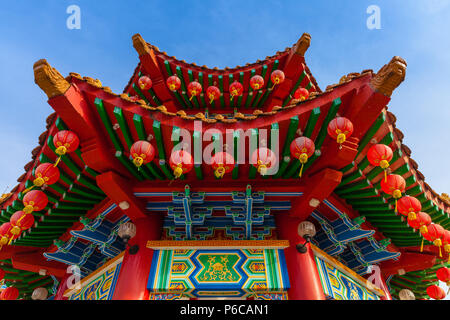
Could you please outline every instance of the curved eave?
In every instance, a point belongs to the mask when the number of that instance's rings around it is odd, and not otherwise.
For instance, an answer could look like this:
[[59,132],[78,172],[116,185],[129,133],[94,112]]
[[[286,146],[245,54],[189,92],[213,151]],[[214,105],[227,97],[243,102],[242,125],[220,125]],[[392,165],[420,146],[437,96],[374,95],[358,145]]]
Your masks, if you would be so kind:
[[[305,62],[304,57],[298,54],[298,43],[282,52],[278,52],[273,56],[267,57],[254,63],[236,67],[222,69],[199,66],[194,63],[187,63],[183,60],[179,60],[162,52],[155,46],[145,43],[150,53],[153,67],[145,66],[141,60],[128,84],[124,89],[124,93],[139,96],[147,101],[151,105],[156,106],[163,103],[168,104],[167,98],[172,100],[177,109],[199,109],[210,108],[214,111],[222,113],[234,108],[245,109],[262,108],[271,98],[274,94],[270,77],[271,72],[276,69],[285,71],[287,80],[290,84],[288,89],[284,89],[276,95],[278,104],[285,106],[291,100],[293,92],[300,86],[305,88],[312,92],[321,92],[315,80]],[[203,88],[203,94],[190,100],[187,91],[187,85],[194,80],[200,81]],[[165,80],[172,75],[177,75],[182,83],[179,92],[169,92],[165,87]],[[147,75],[155,81],[155,85],[147,92],[142,92],[137,85],[138,80],[141,75]],[[229,85],[234,81],[242,82],[244,89],[243,95],[230,101]],[[212,85],[218,86],[222,94],[221,98],[211,103],[204,95],[206,88]],[[250,78],[254,75],[261,75],[265,80],[265,85],[261,90],[253,91],[249,85]],[[164,89],[156,84],[163,83]],[[305,41],[305,34],[299,41]]]

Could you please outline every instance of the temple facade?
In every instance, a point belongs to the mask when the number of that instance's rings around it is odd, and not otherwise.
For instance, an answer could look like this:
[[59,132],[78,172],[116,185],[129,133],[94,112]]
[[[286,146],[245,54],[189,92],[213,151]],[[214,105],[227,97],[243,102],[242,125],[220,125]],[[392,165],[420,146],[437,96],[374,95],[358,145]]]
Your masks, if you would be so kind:
[[312,37],[304,33],[294,46],[258,62],[221,70],[186,62],[164,53],[137,34],[131,38],[140,61],[122,93],[114,93],[99,80],[71,73],[65,78],[44,59],[34,63],[35,82],[47,96],[54,113],[48,116],[47,125],[17,186],[0,199],[0,274],[2,281],[0,299],[112,300],[239,299],[262,300],[375,300],[444,298],[438,288],[439,270],[447,270],[450,248],[450,202],[447,194],[439,195],[426,183],[408,147],[402,143],[404,135],[396,126],[396,116],[387,110],[390,97],[405,78],[406,61],[396,56],[377,72],[370,70],[344,75],[339,82],[321,90],[304,59]]

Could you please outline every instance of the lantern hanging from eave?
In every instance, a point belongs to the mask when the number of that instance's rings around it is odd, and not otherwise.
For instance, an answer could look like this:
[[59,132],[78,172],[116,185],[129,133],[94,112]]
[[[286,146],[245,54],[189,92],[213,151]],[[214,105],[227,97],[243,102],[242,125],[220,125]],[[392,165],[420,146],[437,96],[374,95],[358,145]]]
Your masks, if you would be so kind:
[[251,164],[255,167],[257,168],[258,173],[259,173],[263,176],[265,176],[269,170],[277,164],[277,159],[275,154],[272,150],[265,147],[262,147],[257,149],[252,153],[251,160]]
[[450,287],[450,268],[444,267],[442,267],[436,271],[436,275],[439,280],[445,283],[446,283],[447,286]]
[[337,117],[335,118],[329,122],[327,130],[329,135],[335,140],[336,140],[339,145],[340,150],[342,147],[342,143],[344,143],[345,142],[347,138],[351,136],[353,132],[353,126],[352,122],[348,119],[344,117]]
[[445,298],[446,295],[444,290],[440,287],[437,285],[432,285],[428,287],[427,287],[426,291],[430,298],[437,300],[441,300]]
[[54,165],[55,167],[60,163],[61,157],[67,153],[73,152],[78,148],[79,144],[79,139],[77,135],[73,132],[68,130],[62,130],[57,133],[53,138],[53,143],[56,148],[55,153],[59,156],[57,160]]
[[39,190],[35,190],[28,192],[23,198],[24,209],[22,210],[26,213],[31,213],[35,211],[40,211],[44,209],[47,205],[48,203],[48,199],[47,195],[43,192]]
[[279,70],[276,70],[271,73],[271,80],[273,83],[273,85],[271,89],[272,91],[274,87],[275,87],[275,85],[281,84],[285,79],[285,75],[283,71]]
[[230,92],[230,100],[232,101],[235,96],[241,96],[243,93],[243,86],[240,82],[236,81],[234,81],[230,86],[229,88]]
[[194,97],[198,95],[202,92],[202,87],[200,83],[196,81],[192,81],[194,82],[190,82],[188,86],[188,92],[190,96],[189,100],[191,101],[193,98]]
[[423,212],[417,212],[416,214],[416,218],[414,219],[410,219],[409,215],[407,221],[409,226],[417,230],[420,230],[421,233],[426,233],[427,231],[427,226],[432,222],[431,218],[427,213]]
[[370,163],[374,166],[379,166],[384,170],[385,176],[385,180],[387,176],[387,174],[386,169],[390,166],[389,162],[393,159],[393,154],[392,150],[389,146],[382,144],[376,144],[369,148],[369,149],[367,153],[367,158]]
[[152,80],[147,76],[141,76],[138,81],[139,88],[146,91],[149,90],[152,86]]
[[[442,237],[443,239],[445,229],[441,226],[438,224],[431,223],[431,224],[427,226],[427,228],[426,232],[422,233],[423,237],[427,240],[431,242],[436,246],[438,246],[439,250],[439,256],[442,257],[441,247],[442,245]],[[423,242],[422,240],[421,253],[423,250]]]
[[218,87],[214,86],[209,86],[207,89],[206,93],[208,98],[209,98],[209,102],[211,105],[213,101],[219,99],[221,95],[220,89]]
[[154,159],[155,155],[155,149],[152,145],[152,144],[147,141],[143,140],[133,143],[133,144],[130,149],[130,154],[136,167],[140,168],[141,166],[151,162]]
[[408,217],[409,220],[415,220],[416,218],[416,213],[420,212],[422,208],[421,204],[419,200],[413,197],[409,196],[405,196],[398,200],[397,205],[398,212],[403,215]]
[[315,151],[315,147],[314,142],[310,139],[306,137],[299,137],[297,138],[291,142],[290,148],[291,156],[299,160],[301,164],[301,168],[299,173],[299,177],[303,176],[302,175],[304,164],[306,164],[309,158],[313,155]]
[[250,80],[250,85],[253,90],[258,90],[263,88],[264,84],[264,79],[262,76],[258,75],[254,75]]
[[36,167],[35,171],[34,172],[35,179],[33,181],[33,185],[23,191],[24,194],[28,192],[34,188],[35,187],[41,187],[45,184],[46,185],[51,185],[55,183],[59,180],[60,174],[59,170],[54,164],[48,163],[43,163]]
[[179,89],[181,85],[181,81],[177,76],[173,75],[173,76],[168,77],[166,81],[166,85],[168,86],[169,90],[174,92],[178,90]]
[[182,174],[188,173],[193,167],[193,160],[192,155],[188,152],[182,149],[172,152],[172,153],[169,160],[170,167],[172,168],[175,178],[179,178]]
[[13,287],[4,288],[0,295],[0,300],[16,300],[19,296],[19,291],[17,288]]
[[219,179],[223,177],[225,174],[230,172],[233,170],[235,162],[234,157],[230,154],[226,152],[219,152],[215,154],[214,155],[211,160],[211,164],[214,171],[214,175]]
[[386,178],[381,180],[381,187],[383,191],[387,194],[391,195],[395,200],[395,213],[397,213],[397,200],[401,198],[402,196],[403,191],[404,193],[406,187],[406,183],[403,177],[399,175],[395,174],[391,174],[386,176]]
[[10,221],[10,222],[13,227],[12,231],[10,231],[14,234],[20,234],[22,231],[27,230],[33,226],[35,221],[33,216],[32,214],[28,214],[22,211],[17,211],[11,216]]
[[449,230],[445,230],[442,239],[442,243],[444,247],[444,251],[449,255],[448,261],[450,264],[450,232]]
[[294,99],[297,100],[303,101],[308,99],[309,97],[309,91],[305,88],[299,87],[294,93]]
[[11,232],[13,228],[13,227],[10,222],[5,222],[7,223],[3,223],[0,227],[0,247],[8,244],[13,240],[18,238],[20,234],[18,235],[16,235]]

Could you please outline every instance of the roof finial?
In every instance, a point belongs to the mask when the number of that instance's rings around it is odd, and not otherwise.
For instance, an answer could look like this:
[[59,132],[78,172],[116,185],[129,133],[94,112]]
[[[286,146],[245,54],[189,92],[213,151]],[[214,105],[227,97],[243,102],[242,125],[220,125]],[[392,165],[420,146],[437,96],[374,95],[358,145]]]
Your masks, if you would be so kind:
[[138,52],[139,56],[147,54],[149,54],[151,51],[148,44],[147,43],[142,37],[139,33],[132,36],[133,44],[134,47],[137,52]]
[[404,81],[406,72],[406,68],[407,64],[405,60],[398,56],[394,56],[388,64],[384,65],[374,77],[372,78],[371,83],[372,87],[377,91],[385,95],[386,96],[390,97],[395,89]]
[[295,52],[301,56],[304,56],[305,52],[306,52],[310,45],[311,39],[311,35],[307,33],[303,33],[303,34],[296,44],[295,47]]
[[55,68],[51,67],[45,59],[41,59],[36,62],[33,67],[35,78],[35,83],[47,94],[48,98],[52,98],[56,96],[64,94],[69,88],[70,84]]

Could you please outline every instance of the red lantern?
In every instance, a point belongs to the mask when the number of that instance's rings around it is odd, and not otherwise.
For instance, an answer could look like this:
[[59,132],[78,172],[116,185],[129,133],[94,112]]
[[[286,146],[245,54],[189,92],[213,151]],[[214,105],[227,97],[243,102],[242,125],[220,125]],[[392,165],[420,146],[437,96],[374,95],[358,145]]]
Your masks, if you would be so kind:
[[208,98],[210,99],[210,103],[211,105],[213,101],[219,99],[221,95],[220,89],[218,87],[214,86],[209,86],[207,89],[206,93]]
[[408,225],[415,229],[420,229],[421,233],[426,233],[427,231],[427,226],[432,222],[431,218],[427,213],[423,212],[417,212],[416,214],[416,218],[414,219],[410,219],[408,215],[408,217],[407,222],[408,220]]
[[234,96],[241,96],[243,93],[243,86],[240,82],[236,81],[235,81],[230,85],[229,90],[230,88],[231,100],[232,100]]
[[309,98],[309,91],[305,88],[298,88],[294,93],[294,99],[298,100],[303,101]]
[[194,82],[189,83],[188,88],[188,93],[190,94],[190,98],[189,100],[191,101],[193,97],[199,95],[202,91],[202,87],[200,83],[196,81],[192,81]]
[[426,232],[422,233],[423,237],[434,244],[434,245],[439,247],[439,256],[442,257],[441,249],[442,243],[442,239],[444,236],[445,229],[441,226],[438,224],[431,223],[427,228]]
[[151,79],[147,76],[141,76],[138,81],[139,88],[142,90],[148,90],[152,87],[152,83]]
[[44,209],[47,205],[48,203],[48,198],[45,193],[39,190],[34,190],[29,192],[25,195],[23,199],[23,203],[25,206],[23,210],[26,213],[31,213],[34,211],[40,211]]
[[397,206],[398,212],[403,215],[408,217],[409,220],[415,220],[416,218],[416,213],[420,212],[422,208],[420,201],[413,197],[409,196],[406,196],[397,201]]
[[174,75],[167,78],[166,83],[169,89],[174,92],[178,90],[179,89],[181,85],[181,80],[176,76]]
[[280,84],[285,80],[285,75],[283,71],[280,70],[276,70],[271,73],[271,80],[273,83],[273,85],[271,89],[273,89],[275,85]]
[[304,165],[313,154],[314,154],[315,148],[314,142],[310,139],[306,137],[299,137],[292,141],[290,148],[291,156],[299,160],[302,165],[300,171],[299,176],[301,178]]
[[141,167],[141,166],[150,162],[154,159],[155,155],[155,150],[151,143],[147,141],[137,141],[131,146],[130,151],[131,156],[136,167]]
[[17,299],[19,295],[19,291],[17,288],[13,287],[9,287],[4,289],[3,290],[0,294],[0,300],[15,300]]
[[342,148],[342,143],[344,143],[345,142],[347,138],[351,136],[353,132],[353,126],[352,122],[348,119],[344,117],[337,117],[330,121],[330,122],[327,129],[329,135],[334,139],[340,144],[340,148]]
[[181,175],[186,173],[190,171],[193,167],[193,159],[190,153],[186,151],[182,150],[177,150],[172,153],[170,158],[169,161],[170,166],[174,172],[175,178],[179,178]]
[[441,300],[444,299],[446,295],[443,289],[440,287],[436,285],[430,285],[426,290],[427,294],[431,297],[430,298],[437,300]]
[[389,166],[389,162],[391,161],[393,157],[393,153],[391,148],[389,146],[382,144],[376,144],[369,148],[367,155],[368,161],[374,166],[379,166],[384,170],[385,174],[385,181],[386,179],[386,174],[387,176],[386,170]]
[[5,271],[2,269],[0,269],[0,281],[4,279],[5,275]]
[[253,153],[251,157],[251,164],[257,168],[258,172],[262,175],[266,175],[268,170],[269,170],[274,166],[276,165],[276,161],[277,161],[275,153],[271,150],[267,148],[263,147],[262,148],[256,149]]
[[387,194],[391,195],[395,200],[395,211],[397,214],[397,199],[401,198],[402,196],[403,191],[404,193],[406,187],[406,183],[403,177],[399,175],[395,174],[390,174],[383,180],[381,180],[381,187],[383,191]]
[[56,162],[55,161],[55,166],[57,166],[62,156],[68,153],[74,152],[78,147],[79,145],[79,139],[75,133],[71,131],[67,130],[62,130],[64,131],[59,131],[53,138],[53,143],[56,148],[55,153],[59,156]]
[[34,185],[39,187],[45,184],[50,185],[51,185],[55,183],[59,180],[60,174],[59,169],[52,164],[48,163],[42,163],[36,168],[35,173],[35,178],[37,178],[33,181]]
[[212,168],[214,169],[214,173],[217,178],[222,178],[225,174],[230,172],[233,170],[235,162],[234,157],[230,154],[226,152],[219,152],[214,155],[211,162],[212,164]]
[[11,232],[12,231],[13,227],[10,222],[6,222],[8,223],[3,223],[0,227],[0,246],[2,246],[8,244],[13,240],[17,238],[18,238],[19,235],[16,235]]
[[442,243],[444,247],[444,250],[449,256],[448,262],[450,263],[450,231],[446,230],[445,229],[442,239]]
[[264,84],[264,79],[263,77],[259,75],[254,75],[250,80],[250,85],[253,90],[258,90],[262,88],[263,88]]
[[27,230],[33,226],[34,224],[34,217],[32,214],[28,214],[22,211],[17,211],[11,216],[10,221],[10,222],[13,227],[12,231],[10,231],[14,234],[20,234],[21,232],[22,231]]
[[443,282],[447,284],[447,286],[450,286],[450,269],[446,267],[441,267],[443,268],[438,269],[436,273],[438,279]]

